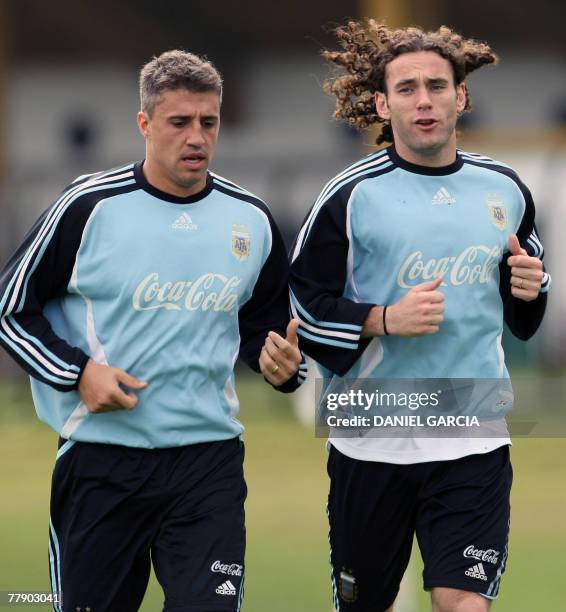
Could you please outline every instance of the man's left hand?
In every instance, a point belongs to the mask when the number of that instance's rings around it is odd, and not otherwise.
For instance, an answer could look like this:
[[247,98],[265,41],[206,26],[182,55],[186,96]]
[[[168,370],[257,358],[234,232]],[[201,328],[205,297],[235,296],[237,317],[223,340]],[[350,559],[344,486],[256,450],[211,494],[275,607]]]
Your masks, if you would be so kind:
[[292,319],[287,326],[286,335],[286,339],[275,332],[270,331],[267,336],[259,358],[260,369],[264,377],[274,386],[279,386],[288,381],[297,372],[302,359],[298,344],[298,337],[297,332],[299,324],[298,319]]
[[511,292],[513,296],[528,302],[536,299],[539,294],[544,274],[542,261],[536,257],[527,255],[527,251],[520,246],[517,236],[513,234],[509,237],[508,244],[511,254],[507,262],[511,269]]

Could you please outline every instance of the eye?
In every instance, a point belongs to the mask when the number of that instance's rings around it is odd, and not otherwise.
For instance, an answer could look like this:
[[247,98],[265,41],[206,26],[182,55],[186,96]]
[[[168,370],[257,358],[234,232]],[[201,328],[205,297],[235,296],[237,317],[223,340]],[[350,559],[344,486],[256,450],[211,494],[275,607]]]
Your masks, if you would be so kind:
[[208,119],[210,120],[205,120],[203,123],[205,127],[209,128],[213,128],[215,127],[217,122],[213,119]]
[[412,92],[412,88],[408,87],[403,87],[398,90],[398,92],[401,94],[407,94],[411,92]]
[[186,123],[184,120],[180,119],[174,119],[176,120],[172,120],[172,125],[175,127],[179,128],[184,127]]

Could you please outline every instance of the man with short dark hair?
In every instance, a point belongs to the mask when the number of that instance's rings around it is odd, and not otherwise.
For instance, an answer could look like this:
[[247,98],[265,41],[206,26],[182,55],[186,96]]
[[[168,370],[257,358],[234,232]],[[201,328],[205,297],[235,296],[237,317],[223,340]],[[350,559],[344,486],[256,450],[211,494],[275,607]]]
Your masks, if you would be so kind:
[[[328,182],[306,218],[292,252],[291,303],[294,316],[300,319],[299,333],[304,351],[320,363],[327,394],[371,379],[397,391],[419,390],[419,381],[445,381],[452,393],[447,405],[454,420],[467,392],[487,391],[477,406],[488,415],[477,437],[465,427],[446,432],[401,430],[358,429],[350,436],[335,428],[331,432],[328,468],[331,481],[328,507],[335,607],[340,612],[380,612],[391,609],[410,556],[415,533],[424,559],[424,587],[431,592],[435,612],[484,612],[497,596],[508,553],[509,499],[512,477],[508,451],[510,442],[502,415],[510,406],[507,396],[498,393],[508,380],[501,343],[504,319],[517,337],[528,340],[542,321],[550,279],[542,267],[542,249],[534,224],[534,205],[530,192],[511,168],[480,155],[456,150],[456,117],[471,107],[464,79],[469,72],[497,60],[488,45],[467,39],[444,27],[429,33],[415,27],[393,30],[371,19],[336,29],[343,51],[323,53],[327,59],[347,71],[327,84],[327,90],[337,97],[335,116],[361,129],[376,123],[384,125],[377,142],[392,145],[359,161]],[[385,420],[388,407],[372,413]]]
[[59,595],[55,610],[137,611],[146,590],[151,562],[165,593],[165,610],[204,612],[240,610],[243,594],[245,537],[242,424],[236,419],[239,407],[234,385],[234,365],[238,355],[277,389],[291,392],[306,377],[298,346],[295,321],[289,322],[287,303],[288,262],[280,235],[266,204],[245,190],[208,170],[220,129],[221,76],[210,62],[184,51],[170,51],[155,58],[141,70],[138,126],[146,142],[146,160],[76,179],[40,218],[0,276],[0,340],[8,352],[30,373],[36,411],[61,437],[52,483],[49,550],[52,590]]

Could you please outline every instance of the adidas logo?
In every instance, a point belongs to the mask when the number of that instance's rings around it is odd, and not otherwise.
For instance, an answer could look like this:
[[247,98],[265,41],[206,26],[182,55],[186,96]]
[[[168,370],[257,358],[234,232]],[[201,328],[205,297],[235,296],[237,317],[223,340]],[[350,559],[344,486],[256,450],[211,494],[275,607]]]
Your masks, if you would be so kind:
[[228,580],[226,581],[216,588],[216,593],[220,595],[236,595],[236,590],[235,586],[231,583],[232,582]]
[[199,227],[192,222],[190,215],[185,212],[172,224],[172,228],[176,230],[195,230]]
[[442,187],[437,191],[432,200],[432,204],[448,204],[448,205],[456,203],[456,199],[448,192],[446,188]]
[[478,564],[472,567],[465,571],[466,576],[482,580],[487,582],[488,579],[486,574],[482,563],[478,563]]

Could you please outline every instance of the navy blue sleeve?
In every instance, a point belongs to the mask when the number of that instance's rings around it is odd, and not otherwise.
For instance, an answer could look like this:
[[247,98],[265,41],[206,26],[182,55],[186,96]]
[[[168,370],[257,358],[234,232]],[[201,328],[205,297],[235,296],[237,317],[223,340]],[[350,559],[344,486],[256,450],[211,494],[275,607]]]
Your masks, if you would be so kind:
[[[510,253],[507,253],[499,267],[500,273],[500,293],[504,306],[504,319],[512,333],[521,340],[528,340],[537,330],[544,316],[547,302],[547,293],[551,283],[550,275],[545,271],[541,291],[535,300],[528,302],[514,297],[511,292],[511,270],[507,263]],[[525,210],[517,234],[520,246],[526,250],[528,255],[544,260],[544,251],[535,226],[535,206],[530,192],[525,185],[516,179],[526,203]]]
[[[288,286],[289,268],[288,261],[283,241],[279,231],[267,207],[261,207],[269,220],[272,243],[270,253],[262,268],[251,297],[239,311],[239,324],[241,341],[240,350],[240,358],[256,372],[260,372],[259,361],[260,354],[266,338],[269,331],[273,331],[285,338],[287,325],[290,320],[288,304]],[[284,384],[273,388],[283,392],[293,391],[305,380],[307,371],[306,363],[304,357],[297,374]]]
[[361,338],[363,325],[374,304],[356,302],[343,296],[347,279],[347,266],[349,243],[346,227],[346,206],[350,191],[345,189],[346,193],[339,191],[323,204],[310,210],[300,231],[292,253],[290,284],[290,294],[292,313],[300,322],[299,333],[301,337],[301,345],[306,353],[327,369],[340,375],[345,374],[357,360],[370,341]]
[[73,268],[84,226],[92,209],[88,202],[66,207],[64,195],[40,217],[6,265],[0,274],[0,343],[15,360],[32,376],[60,391],[69,391],[77,388],[80,377],[89,357],[79,348],[71,346],[55,334],[43,312],[46,302],[65,293]]

